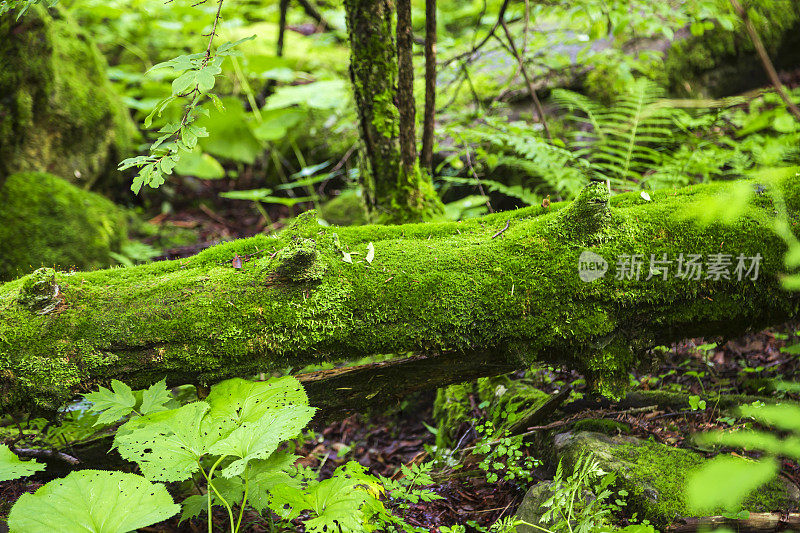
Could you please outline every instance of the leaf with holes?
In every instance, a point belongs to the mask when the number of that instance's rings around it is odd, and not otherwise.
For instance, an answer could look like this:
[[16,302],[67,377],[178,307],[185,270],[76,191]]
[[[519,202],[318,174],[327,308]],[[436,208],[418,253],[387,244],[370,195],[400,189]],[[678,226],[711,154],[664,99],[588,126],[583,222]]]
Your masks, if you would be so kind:
[[242,474],[249,461],[260,459],[265,459],[272,455],[281,443],[295,436],[306,426],[313,416],[315,409],[307,406],[279,406],[273,410],[267,411],[257,422],[245,422],[233,431],[225,438],[212,445],[208,452],[217,455],[230,456],[236,458],[233,462],[222,471],[222,475],[228,478]]
[[209,447],[228,433],[233,427],[205,418],[210,406],[204,402],[195,402],[177,409],[155,413],[130,421],[121,428],[115,439],[115,446],[123,458],[138,463],[145,478],[155,481],[181,481],[190,478],[199,468],[198,460],[207,453]]

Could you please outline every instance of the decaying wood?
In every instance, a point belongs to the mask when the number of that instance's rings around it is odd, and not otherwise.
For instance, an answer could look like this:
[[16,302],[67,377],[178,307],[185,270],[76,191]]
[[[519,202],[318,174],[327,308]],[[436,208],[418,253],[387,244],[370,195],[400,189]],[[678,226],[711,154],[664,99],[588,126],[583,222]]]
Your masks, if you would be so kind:
[[[732,225],[699,226],[688,216],[711,201],[725,201],[732,185],[723,183],[652,193],[650,202],[633,193],[609,198],[605,184],[591,184],[575,202],[501,213],[463,222],[345,228],[319,226],[313,212],[302,215],[277,238],[263,235],[215,246],[191,258],[94,272],[57,273],[47,268],[0,286],[0,411],[54,407],[117,378],[138,389],[166,377],[168,383],[208,385],[229,377],[273,373],[299,373],[304,366],[395,353],[399,360],[302,376],[315,405],[343,412],[380,399],[400,398],[413,391],[527,367],[535,361],[571,367],[585,373],[589,382],[604,391],[627,381],[630,367],[649,360],[647,348],[688,337],[733,334],[783,322],[798,315],[800,295],[781,288],[786,246],[772,231],[774,209],[770,195],[754,185],[752,209]],[[642,275],[637,279],[615,279],[617,256],[638,254],[646,258],[681,254],[762,256],[758,279],[684,279]],[[608,275],[588,283],[579,278],[579,258],[588,250],[607,261]],[[792,179],[781,186],[792,224],[798,222],[800,191]],[[249,258],[235,268],[232,258]],[[507,226],[500,238],[491,237]]]

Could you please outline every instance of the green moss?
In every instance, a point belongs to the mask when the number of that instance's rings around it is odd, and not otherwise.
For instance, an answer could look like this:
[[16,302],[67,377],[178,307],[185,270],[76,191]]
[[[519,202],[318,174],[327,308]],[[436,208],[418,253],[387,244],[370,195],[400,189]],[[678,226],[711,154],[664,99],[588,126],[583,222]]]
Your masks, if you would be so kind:
[[[669,85],[673,93],[696,96],[721,96],[739,93],[767,82],[766,78],[751,41],[738,17],[732,31],[717,27],[696,37],[692,36],[673,43],[667,55],[662,73],[663,81]],[[756,29],[771,56],[778,62],[778,69],[782,64],[789,66],[796,64],[800,47],[800,4],[793,0],[753,0],[745,4]],[[730,13],[729,0],[717,0],[717,9]]]
[[31,311],[41,314],[45,314],[53,310],[58,304],[58,287],[55,282],[55,271],[50,268],[40,268],[27,277],[20,291],[18,302]]
[[[597,433],[582,432],[571,434],[563,434],[556,437],[556,447],[562,450],[562,458],[570,468],[582,453],[592,453],[604,471],[618,474],[617,487],[628,491],[627,503],[629,511],[638,513],[640,518],[649,520],[657,527],[671,525],[677,518],[691,516],[685,498],[685,480],[708,460],[694,451],[669,446],[650,440],[641,440],[629,437],[611,437]],[[744,509],[754,512],[768,512],[786,509],[793,505],[790,493],[782,481],[775,479],[744,501]],[[724,509],[717,509],[711,514],[720,514]]]
[[4,61],[0,74],[0,184],[10,174],[27,171],[45,171],[53,173],[86,187],[98,186],[107,190],[124,190],[125,177],[116,170],[117,163],[131,150],[135,128],[119,98],[113,91],[105,73],[105,61],[87,35],[72,21],[61,7],[46,8],[35,4],[17,21],[13,12],[0,18],[0,56]]
[[505,428],[512,425],[525,415],[541,406],[550,396],[522,380],[512,378],[509,374],[494,377],[480,378],[475,381],[454,385],[439,389],[434,405],[433,415],[438,427],[437,446],[441,448],[451,447],[456,433],[464,422],[469,422],[473,407],[469,396],[473,394],[479,404],[485,404],[488,418],[496,428]]
[[[16,302],[23,280],[0,285],[0,399],[6,406],[60,401],[73,395],[72,380],[53,381],[47,365],[66,365],[81,384],[118,377],[137,387],[168,376],[171,383],[212,382],[229,377],[384,353],[457,354],[486,353],[486,372],[540,361],[567,366],[585,372],[590,383],[619,382],[628,367],[646,359],[641,348],[689,336],[731,334],[783,321],[800,311],[800,295],[782,290],[780,282],[786,246],[772,231],[772,207],[760,206],[731,225],[698,226],[681,214],[726,195],[731,184],[719,183],[651,193],[651,203],[632,193],[610,199],[611,218],[600,228],[601,238],[580,234],[592,247],[561,233],[553,222],[566,207],[532,208],[465,221],[389,226],[321,227],[310,212],[277,237],[261,235],[216,246],[190,258],[120,269],[55,275],[66,305],[59,313],[33,317]],[[726,253],[762,256],[758,280],[615,279],[614,273],[587,284],[578,276],[578,258],[588,248],[614,265],[619,254],[661,255]],[[325,270],[317,283],[295,283],[278,277],[277,252],[310,239],[318,255],[312,263]],[[86,370],[77,351],[64,361],[55,361],[58,345],[72,346],[80,338],[92,351],[116,355],[118,361],[98,372]],[[231,266],[232,257],[262,252],[238,270]],[[797,223],[800,205],[790,200],[791,223]],[[363,261],[370,241],[375,246],[373,263]],[[342,261],[342,251],[352,253],[353,264]],[[509,224],[499,238],[491,237]]]
[[0,281],[20,276],[42,265],[63,269],[74,268],[89,270],[108,266],[114,263],[109,252],[119,252],[127,237],[127,214],[101,195],[82,190],[51,174],[31,172],[15,174],[7,178],[0,189]]
[[608,435],[614,435],[630,433],[630,425],[615,420],[605,419],[584,419],[576,422],[573,426],[573,430],[577,432],[586,431],[602,433]]

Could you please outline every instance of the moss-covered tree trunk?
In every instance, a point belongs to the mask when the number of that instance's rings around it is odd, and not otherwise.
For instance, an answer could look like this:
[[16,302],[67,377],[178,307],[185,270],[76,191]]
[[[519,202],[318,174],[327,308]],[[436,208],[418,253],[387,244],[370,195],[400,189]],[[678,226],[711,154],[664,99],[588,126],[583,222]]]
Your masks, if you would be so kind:
[[[645,348],[692,336],[738,333],[798,316],[800,294],[781,289],[786,244],[771,231],[775,209],[769,193],[753,186],[751,211],[731,225],[699,226],[685,216],[730,202],[737,185],[728,183],[651,193],[652,202],[632,193],[611,198],[602,183],[588,186],[574,203],[524,209],[462,222],[340,228],[319,226],[313,213],[301,216],[277,238],[263,235],[216,246],[192,258],[128,268],[61,274],[45,269],[0,287],[0,411],[35,405],[51,406],[116,378],[141,388],[166,376],[169,383],[210,383],[232,376],[244,376],[375,354],[416,353],[412,359],[353,370],[333,370],[317,379],[316,403],[350,405],[470,378],[501,373],[538,361],[575,367],[601,388],[628,381],[627,369],[646,359]],[[800,185],[792,177],[783,190],[794,228],[800,220]],[[752,270],[753,261],[740,259],[759,258],[757,274]]]
[[[364,145],[364,163],[362,167],[362,183],[367,209],[374,221],[385,223],[397,223],[429,220],[441,213],[442,207],[428,174],[420,172],[416,161],[409,166],[402,163],[414,159],[408,157],[409,145],[416,154],[413,135],[414,128],[413,75],[410,59],[410,39],[404,55],[404,91],[402,100],[398,95],[398,50],[395,45],[393,17],[393,3],[389,0],[346,0],[345,5],[351,49],[350,73],[359,116],[361,137]],[[401,153],[400,138],[401,102],[406,121],[410,120],[411,138],[408,138],[408,127],[404,128],[406,151]]]

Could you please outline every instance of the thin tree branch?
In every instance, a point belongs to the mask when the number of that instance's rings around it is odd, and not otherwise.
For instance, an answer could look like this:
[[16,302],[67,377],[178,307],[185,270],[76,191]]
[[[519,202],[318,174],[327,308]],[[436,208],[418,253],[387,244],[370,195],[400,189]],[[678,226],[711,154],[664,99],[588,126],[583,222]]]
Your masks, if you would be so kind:
[[732,6],[744,23],[746,30],[750,37],[762,63],[764,69],[775,89],[795,118],[800,122],[800,108],[794,103],[786,92],[781,83],[776,70],[758,33],[755,28],[746,11],[738,0],[730,0]]
[[552,137],[548,126],[543,108],[531,81],[524,63],[524,58],[520,55],[510,31],[504,19],[501,18],[499,22],[503,29],[508,40],[511,52],[517,60],[527,86],[528,90],[533,101],[536,112],[543,127],[548,140],[552,141]]

